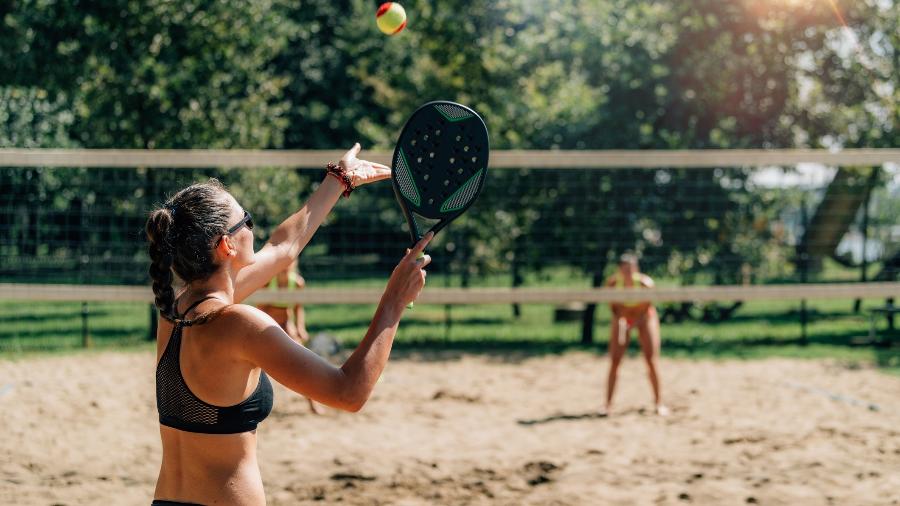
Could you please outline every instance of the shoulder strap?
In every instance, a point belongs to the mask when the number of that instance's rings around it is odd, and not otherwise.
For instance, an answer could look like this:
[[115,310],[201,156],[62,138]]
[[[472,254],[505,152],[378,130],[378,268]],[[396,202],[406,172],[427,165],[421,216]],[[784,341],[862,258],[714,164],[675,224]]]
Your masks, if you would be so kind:
[[200,299],[191,304],[180,316],[179,320],[184,320],[184,318],[189,312],[195,308],[201,303],[207,300],[214,299],[214,296],[207,296]]

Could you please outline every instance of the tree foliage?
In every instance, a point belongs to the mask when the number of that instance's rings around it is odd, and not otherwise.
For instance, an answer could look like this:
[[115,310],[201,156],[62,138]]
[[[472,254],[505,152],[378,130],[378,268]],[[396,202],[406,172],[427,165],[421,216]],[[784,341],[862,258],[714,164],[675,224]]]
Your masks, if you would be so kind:
[[[456,100],[474,107],[486,118],[495,149],[679,149],[842,146],[898,146],[900,125],[900,11],[895,1],[800,2],[795,0],[599,1],[454,0],[405,2],[410,27],[399,36],[384,37],[374,28],[374,3],[362,0],[289,2],[121,0],[14,0],[0,4],[0,144],[18,147],[171,148],[343,148],[359,140],[366,147],[390,148],[407,116],[422,103],[435,99]],[[767,227],[780,211],[770,195],[751,185],[745,170],[694,171],[662,168],[645,171],[506,171],[492,175],[483,201],[435,242],[449,260],[445,267],[466,276],[511,270],[514,277],[560,263],[598,274],[608,259],[625,248],[643,251],[648,269],[686,279],[705,274],[720,282],[736,280],[741,264],[761,262],[781,246]],[[401,217],[389,191],[372,191],[343,205],[319,239],[325,250],[394,257],[390,244],[402,240]],[[316,182],[301,173],[279,171],[233,171],[226,177],[243,202],[269,217],[264,226],[289,213]],[[85,181],[91,190],[58,203],[63,209],[144,209],[174,184],[153,172],[135,172],[144,185],[140,199],[115,193],[116,185]],[[27,184],[5,171],[0,176],[3,187],[25,188],[30,198],[52,198],[53,178],[38,170]],[[37,215],[17,222],[20,228],[36,222]]]

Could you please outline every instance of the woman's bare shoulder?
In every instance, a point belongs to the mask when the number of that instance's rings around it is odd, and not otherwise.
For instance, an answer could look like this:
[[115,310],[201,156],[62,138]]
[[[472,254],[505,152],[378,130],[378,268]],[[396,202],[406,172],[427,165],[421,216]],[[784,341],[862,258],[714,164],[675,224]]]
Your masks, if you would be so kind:
[[256,331],[261,331],[272,325],[277,325],[274,319],[265,312],[255,306],[244,304],[232,304],[222,309],[220,313],[215,319],[217,324],[235,332]]

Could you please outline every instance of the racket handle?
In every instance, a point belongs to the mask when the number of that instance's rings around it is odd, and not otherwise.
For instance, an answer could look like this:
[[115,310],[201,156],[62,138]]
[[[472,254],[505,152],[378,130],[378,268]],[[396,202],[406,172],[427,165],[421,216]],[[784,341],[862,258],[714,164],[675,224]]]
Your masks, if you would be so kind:
[[[419,253],[416,258],[417,258],[417,260],[424,258],[424,252],[419,252]],[[414,306],[414,302],[410,302],[407,306],[407,309],[412,309]]]

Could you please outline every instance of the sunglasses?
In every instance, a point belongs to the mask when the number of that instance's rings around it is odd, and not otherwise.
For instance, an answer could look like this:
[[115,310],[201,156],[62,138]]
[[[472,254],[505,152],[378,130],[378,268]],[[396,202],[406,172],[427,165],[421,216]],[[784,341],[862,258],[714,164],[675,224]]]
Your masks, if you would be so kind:
[[216,247],[221,242],[222,238],[227,235],[232,235],[245,225],[247,226],[248,230],[252,230],[254,228],[254,224],[253,219],[249,212],[244,211],[244,215],[242,219],[236,224],[227,230],[219,239],[216,243]]

